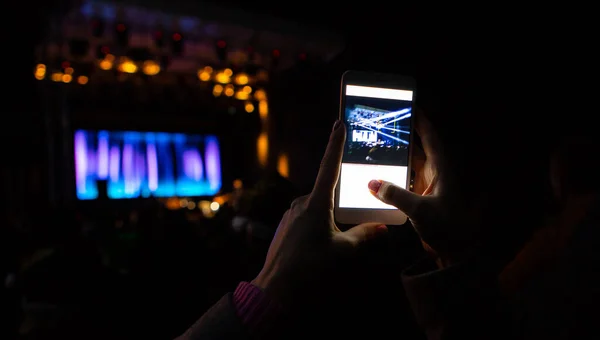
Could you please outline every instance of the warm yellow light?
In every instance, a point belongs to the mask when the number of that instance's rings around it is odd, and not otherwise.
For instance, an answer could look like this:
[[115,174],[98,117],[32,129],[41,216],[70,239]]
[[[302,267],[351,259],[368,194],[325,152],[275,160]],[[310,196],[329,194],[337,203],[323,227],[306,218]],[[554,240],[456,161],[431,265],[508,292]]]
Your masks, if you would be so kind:
[[58,82],[62,81],[62,78],[63,74],[61,73],[53,73],[51,77],[52,80],[56,82]]
[[105,59],[100,61],[99,66],[102,70],[108,70],[112,69],[113,65],[113,62],[109,60]]
[[234,89],[233,85],[229,84],[227,86],[226,84],[225,90],[224,92],[226,96],[230,97],[234,95]]
[[245,106],[245,111],[249,113],[252,113],[254,110],[254,105],[251,103],[246,103]]
[[74,69],[71,67],[67,67],[66,69],[65,67],[64,73],[70,75],[72,75],[74,73]]
[[36,66],[36,70],[44,70],[45,72],[46,68],[46,65],[42,64],[37,64]]
[[231,77],[233,75],[233,71],[231,69],[227,68],[224,71],[223,69],[223,73],[228,77]]
[[260,101],[262,100],[266,100],[266,92],[264,90],[260,89],[259,89],[255,91],[254,95],[255,99]]
[[155,62],[151,60],[149,60],[144,62],[143,67],[143,73],[150,76],[153,76],[159,73],[161,69],[158,63]]
[[210,209],[214,212],[218,211],[220,207],[220,204],[217,202],[213,201],[210,205]]
[[248,84],[249,80],[249,78],[246,74],[242,73],[236,75],[235,80],[236,84],[240,85],[244,85]]
[[248,86],[244,86],[243,88],[243,92],[244,92],[248,94],[250,94],[252,91],[252,87]]
[[267,165],[268,155],[268,138],[267,134],[264,132],[259,135],[259,136],[257,140],[257,155],[259,164],[263,167]]
[[241,189],[243,187],[243,183],[241,179],[236,179],[233,181],[233,185],[234,189]]
[[247,100],[249,96],[249,94],[243,91],[237,91],[235,94],[235,98],[241,100]]
[[278,161],[277,170],[282,177],[287,178],[289,177],[289,166],[287,154],[283,153],[279,155]]
[[119,66],[119,71],[126,73],[130,73],[131,74],[137,72],[138,67],[137,66],[136,64],[131,61],[127,60],[124,60]]
[[209,74],[213,72],[213,68],[209,66],[205,66],[203,70],[205,72],[209,73]]
[[84,85],[88,83],[89,79],[87,76],[84,76],[82,75],[77,78],[77,82],[82,85]]
[[220,72],[216,74],[215,79],[218,82],[223,84],[227,84],[231,82],[230,76],[223,72]]
[[222,94],[223,90],[223,86],[218,84],[216,84],[213,89],[213,95],[216,96],[220,96]]
[[258,108],[259,112],[259,116],[262,118],[260,119],[265,119],[268,115],[268,104],[266,100],[262,100],[260,101],[259,102]]
[[41,67],[40,68],[39,64],[34,73],[35,78],[39,80],[40,80],[44,79],[46,74],[46,70],[45,66]]
[[63,74],[62,77],[62,82],[66,83],[70,83],[72,80],[72,76],[68,74]]
[[105,55],[104,59],[108,61],[113,62],[115,60],[115,56],[111,54],[106,54],[108,55]]
[[211,74],[209,72],[203,71],[198,71],[198,78],[202,81],[209,81],[211,77]]

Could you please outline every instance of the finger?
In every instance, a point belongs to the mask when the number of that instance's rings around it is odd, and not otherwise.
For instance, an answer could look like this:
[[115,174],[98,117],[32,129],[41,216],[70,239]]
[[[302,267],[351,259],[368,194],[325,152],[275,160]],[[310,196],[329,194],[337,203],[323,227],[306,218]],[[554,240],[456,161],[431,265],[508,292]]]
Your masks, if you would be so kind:
[[342,238],[346,242],[347,242],[354,247],[359,246],[364,243],[375,238],[380,236],[388,231],[387,226],[380,223],[365,223],[356,226],[342,233],[338,233],[338,238]]
[[407,190],[401,188],[389,182],[380,180],[373,180],[368,183],[369,191],[377,198],[383,202],[395,206],[411,218],[416,218],[417,208],[423,199],[423,196],[418,195]]
[[344,146],[346,129],[342,121],[337,121],[330,136],[329,142],[324,156],[321,165],[313,190],[310,196],[309,203],[311,205],[332,207],[333,203],[333,192],[338,179]]
[[294,201],[293,201],[290,207],[290,210],[292,210],[299,206],[303,205],[307,200],[308,199],[308,195],[307,195],[296,198]]

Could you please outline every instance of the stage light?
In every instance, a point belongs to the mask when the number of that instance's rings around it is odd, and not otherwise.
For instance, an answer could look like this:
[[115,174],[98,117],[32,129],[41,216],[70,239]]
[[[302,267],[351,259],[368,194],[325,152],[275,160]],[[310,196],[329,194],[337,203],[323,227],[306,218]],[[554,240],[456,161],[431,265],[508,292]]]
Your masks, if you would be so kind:
[[57,73],[53,73],[51,76],[52,81],[58,82],[62,81],[62,78],[63,74],[59,72],[55,72]]
[[263,119],[267,118],[268,114],[268,104],[266,100],[260,100],[258,105],[259,113],[260,118]]
[[223,90],[223,86],[218,84],[213,87],[213,95],[216,97],[220,96],[222,94]]
[[81,75],[79,77],[78,75],[77,81],[80,85],[84,85],[88,83],[89,79],[87,76]]
[[223,70],[223,72],[227,77],[231,77],[233,75],[233,71],[229,68],[227,68]]
[[119,46],[124,47],[128,46],[129,40],[129,30],[126,24],[122,22],[120,22],[116,24],[115,29],[115,33],[116,41]]
[[255,110],[253,109],[255,109],[253,104],[249,102],[247,103],[246,103],[244,107],[246,112],[251,113]]
[[72,75],[74,73],[74,69],[72,67],[68,67],[64,69],[64,73],[70,75]]
[[249,94],[245,92],[242,90],[235,92],[235,98],[239,100],[247,100],[249,98]]
[[266,133],[262,132],[259,136],[257,140],[257,155],[259,164],[263,167],[267,165],[268,157],[268,150],[269,146],[268,137]]
[[230,83],[231,80],[229,75],[227,75],[227,73],[223,71],[216,74],[215,79],[218,82],[222,84],[226,84]]
[[217,202],[212,202],[210,205],[210,209],[214,212],[218,211],[220,207],[220,204]]
[[197,73],[198,78],[202,81],[208,81],[211,79],[211,75],[213,71],[213,69],[209,66],[207,66],[202,69],[200,69]]
[[35,78],[39,80],[41,80],[45,78],[46,72],[46,66],[43,64],[37,64],[34,73]]
[[244,92],[248,94],[252,93],[252,87],[248,86],[244,86],[242,90]]
[[216,50],[218,59],[222,62],[225,62],[227,59],[227,43],[223,40],[218,40],[216,43]]
[[259,101],[264,100],[266,100],[267,96],[266,97],[266,93],[263,89],[259,89],[255,91],[254,94],[255,99]]
[[118,69],[121,73],[122,72],[131,74],[137,72],[138,67],[137,66],[135,63],[130,60],[126,59],[125,59],[119,64]]
[[289,163],[287,155],[283,153],[279,155],[277,169],[279,173],[282,177],[287,178],[289,177]]
[[243,183],[241,179],[236,179],[233,181],[233,185],[234,189],[238,189],[236,190],[242,189],[243,185]]
[[104,33],[105,25],[104,21],[100,18],[96,17],[94,18],[93,18],[91,22],[92,26],[92,36],[98,38],[102,37]]
[[171,43],[172,53],[177,56],[181,56],[183,53],[183,47],[184,45],[182,33],[176,32],[172,34],[171,39]]
[[155,62],[151,60],[146,60],[143,64],[142,70],[144,74],[151,76],[153,76],[159,73],[160,71],[160,66]]
[[248,84],[249,80],[249,76],[243,73],[240,73],[235,76],[235,83],[238,85],[244,85]]
[[225,91],[224,92],[226,96],[230,97],[234,95],[234,89],[233,85],[229,84],[228,83],[225,87]]
[[112,69],[113,65],[113,63],[112,61],[108,59],[104,59],[99,62],[99,67],[103,70],[108,70]]
[[61,78],[62,82],[66,83],[70,83],[72,80],[72,76],[69,74],[63,74]]

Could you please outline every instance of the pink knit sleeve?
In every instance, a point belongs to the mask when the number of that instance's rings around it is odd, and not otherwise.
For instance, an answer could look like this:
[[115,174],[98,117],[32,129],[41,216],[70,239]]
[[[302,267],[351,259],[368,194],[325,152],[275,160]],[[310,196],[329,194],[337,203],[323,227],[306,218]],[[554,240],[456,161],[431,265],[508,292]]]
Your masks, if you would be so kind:
[[247,282],[241,282],[233,293],[233,300],[237,314],[252,336],[259,336],[268,334],[274,330],[282,314],[282,309],[279,303],[273,300],[259,288]]

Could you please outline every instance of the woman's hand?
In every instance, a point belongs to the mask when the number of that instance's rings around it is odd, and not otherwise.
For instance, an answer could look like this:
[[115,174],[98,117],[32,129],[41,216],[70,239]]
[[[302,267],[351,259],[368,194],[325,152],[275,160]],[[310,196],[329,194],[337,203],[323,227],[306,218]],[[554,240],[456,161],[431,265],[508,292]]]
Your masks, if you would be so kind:
[[414,192],[403,189],[389,182],[375,179],[369,183],[369,188],[372,194],[383,202],[396,206],[408,216],[420,237],[425,248],[429,253],[438,258],[438,265],[444,266],[464,259],[474,254],[477,250],[476,234],[480,227],[481,222],[478,218],[477,207],[457,197],[453,191],[454,186],[449,171],[443,167],[445,163],[443,157],[442,146],[437,135],[429,122],[420,114],[416,128],[422,141],[423,149],[414,149],[413,162],[415,174],[414,185]]
[[313,191],[310,195],[295,200],[282,219],[270,246],[264,267],[252,283],[283,303],[289,303],[289,297],[297,295],[299,290],[307,290],[329,271],[336,262],[365,242],[387,231],[387,227],[379,223],[368,223],[359,225],[342,233],[335,224],[333,216],[334,198],[334,190],[338,179],[346,135],[345,125],[338,121],[334,126]]

